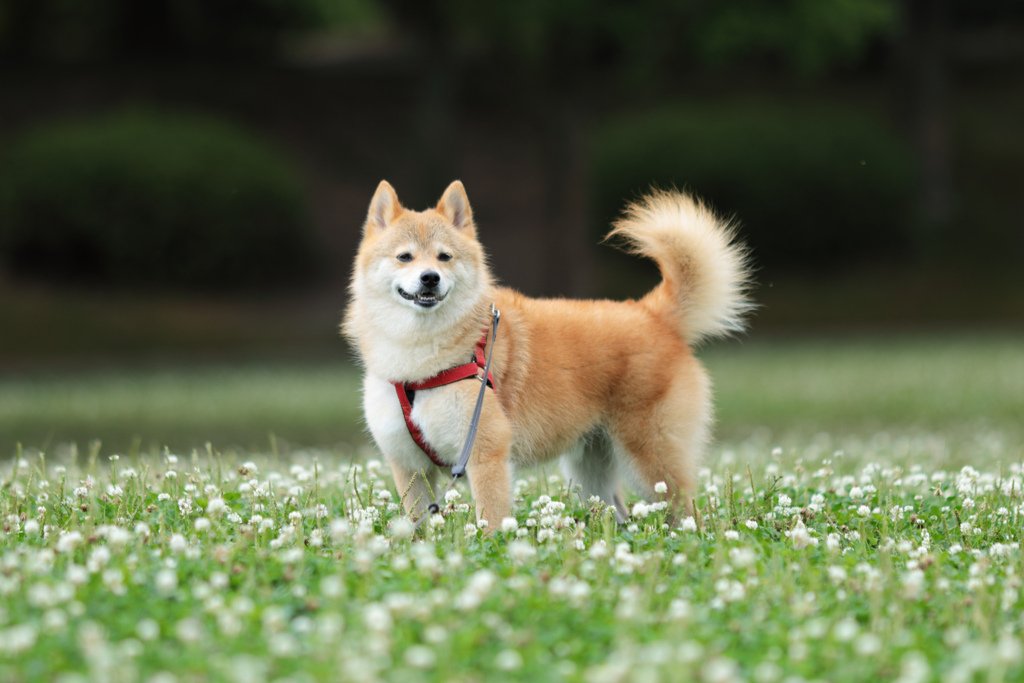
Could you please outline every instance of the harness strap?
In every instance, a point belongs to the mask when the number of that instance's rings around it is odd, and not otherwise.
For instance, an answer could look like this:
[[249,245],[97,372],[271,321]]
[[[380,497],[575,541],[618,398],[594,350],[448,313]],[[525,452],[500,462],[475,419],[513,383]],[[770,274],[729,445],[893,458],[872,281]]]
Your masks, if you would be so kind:
[[[411,414],[416,391],[439,387],[469,378],[480,378],[480,371],[486,368],[484,353],[489,331],[485,328],[482,335],[475,348],[474,360],[470,362],[444,371],[432,377],[416,382],[393,382],[403,413],[408,430],[414,441],[435,465],[443,468],[451,466],[442,460],[427,442],[421,430],[412,420]],[[495,384],[491,373],[487,370],[485,383],[495,390]]]

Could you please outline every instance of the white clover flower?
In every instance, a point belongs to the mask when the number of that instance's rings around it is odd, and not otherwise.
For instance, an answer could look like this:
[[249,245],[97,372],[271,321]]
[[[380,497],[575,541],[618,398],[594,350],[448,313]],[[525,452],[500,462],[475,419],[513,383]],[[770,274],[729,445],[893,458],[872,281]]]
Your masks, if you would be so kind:
[[38,635],[36,627],[31,624],[19,624],[0,630],[0,653],[14,656],[22,652],[31,648],[35,645]]
[[988,550],[990,556],[993,557],[1000,558],[1008,556],[1018,543],[1006,544],[996,542]]
[[459,491],[453,488],[449,490],[445,493],[444,500],[446,504],[453,504],[462,497]]
[[994,649],[994,653],[997,661],[1004,665],[1014,665],[1020,662],[1024,657],[1024,648],[1019,639],[1010,633],[1004,632],[999,638]]
[[501,528],[502,532],[509,533],[514,532],[519,529],[518,521],[513,517],[506,517],[501,520]]
[[925,584],[925,575],[923,571],[919,569],[914,569],[905,574],[902,580],[904,591],[904,595],[909,599],[916,599],[920,597],[923,591]]
[[494,664],[497,669],[504,671],[511,671],[519,669],[523,666],[523,657],[519,652],[513,649],[504,649],[495,656]]
[[878,653],[882,648],[883,643],[879,637],[872,633],[863,633],[854,640],[853,646],[856,653],[862,656],[870,656]]
[[24,524],[24,532],[26,535],[33,536],[38,535],[40,529],[40,525],[38,521],[34,519],[28,519]]
[[658,481],[654,486],[654,492],[661,494],[667,493],[668,489],[667,484],[663,481]]
[[739,532],[735,530],[726,530],[724,534],[725,539],[728,540],[739,541]]
[[124,549],[131,537],[130,533],[124,528],[117,526],[111,526],[107,528],[106,539],[109,546],[114,549],[119,551]]
[[726,657],[716,657],[706,662],[701,670],[702,679],[708,683],[731,683],[742,680],[739,669],[739,665],[734,661]]
[[196,519],[194,523],[194,527],[197,532],[202,533],[207,531],[212,527],[210,519],[205,517],[201,517]]
[[174,592],[178,586],[178,578],[175,569],[165,567],[159,570],[155,576],[154,583],[156,588],[159,593],[166,596]]
[[171,551],[175,553],[179,553],[183,551],[187,548],[187,542],[184,536],[179,533],[174,533],[171,537],[168,543],[168,546]]
[[901,657],[900,676],[896,679],[897,683],[926,683],[930,678],[930,666],[926,658],[920,652],[914,651],[908,651]]
[[753,519],[748,519],[745,523],[746,527],[751,530],[755,530],[759,528],[759,525],[757,521]]
[[729,555],[732,565],[737,568],[746,568],[754,564],[757,558],[757,554],[754,549],[747,547],[735,547],[729,549]]
[[77,531],[72,531],[68,532],[62,532],[62,534],[58,540],[56,547],[57,552],[62,553],[66,553],[73,552],[84,539],[81,533]]
[[387,607],[380,603],[370,603],[365,606],[363,610],[363,621],[367,628],[378,633],[385,633],[390,631],[393,626],[393,620]]
[[788,534],[793,545],[797,550],[804,549],[810,545],[811,545],[813,539],[802,521],[798,521],[796,525]]
[[782,678],[783,671],[779,665],[774,662],[768,660],[764,660],[757,664],[752,671],[752,677],[755,683],[774,683]]
[[588,553],[589,557],[594,560],[600,560],[606,558],[610,553],[607,544],[604,539],[600,539],[596,543],[592,545]]
[[87,583],[89,579],[89,573],[87,569],[79,565],[72,564],[67,567],[65,574],[66,580],[71,584],[77,586]]
[[415,669],[426,669],[433,668],[437,662],[437,657],[433,649],[425,645],[412,645],[403,653],[403,659],[407,665]]
[[200,642],[204,636],[204,630],[200,620],[193,617],[188,617],[179,621],[175,626],[175,636],[184,643],[193,644]]
[[49,609],[43,614],[42,623],[44,630],[51,634],[55,634],[63,631],[67,624],[68,618],[66,613],[60,609]]
[[633,507],[631,513],[634,518],[643,519],[647,517],[650,513],[650,509],[646,503],[642,502],[637,502]]
[[688,516],[682,520],[681,527],[682,531],[686,531],[697,532],[697,525],[695,520],[693,516]]
[[745,585],[738,581],[723,578],[716,581],[715,586],[716,591],[721,599],[727,603],[742,600],[745,596]]
[[279,559],[284,564],[296,564],[303,558],[304,550],[300,547],[295,547],[284,550],[280,554]]
[[439,644],[447,641],[449,637],[447,629],[442,625],[431,623],[423,630],[423,638],[425,642],[433,644]]
[[515,564],[520,565],[525,563],[535,557],[537,553],[536,549],[530,542],[523,540],[516,540],[509,543],[507,547],[507,551],[509,556]]
[[[330,522],[329,529],[329,535],[333,542],[338,543],[346,539],[351,534],[352,530],[350,522],[345,518],[335,518]],[[408,532],[411,536],[412,529]],[[413,523],[409,522],[410,528]],[[396,519],[396,524],[399,522]]]
[[124,585],[124,574],[119,568],[106,568],[102,575],[102,582],[114,595],[123,596],[127,591]]
[[[399,517],[392,520],[389,526],[390,534],[395,540],[402,540],[411,537],[416,528],[413,522],[406,517]],[[338,538],[334,531],[334,526],[332,522],[331,532],[331,536],[333,540],[337,541],[344,537]]]
[[444,526],[445,522],[444,517],[440,514],[432,514],[429,519],[428,523],[431,528],[439,528]]
[[856,620],[851,617],[846,617],[836,622],[833,628],[833,637],[839,642],[849,642],[853,640],[859,632],[859,626]]
[[227,506],[225,502],[222,498],[212,498],[208,503],[206,509],[206,513],[212,517],[216,517],[224,514],[227,510]]

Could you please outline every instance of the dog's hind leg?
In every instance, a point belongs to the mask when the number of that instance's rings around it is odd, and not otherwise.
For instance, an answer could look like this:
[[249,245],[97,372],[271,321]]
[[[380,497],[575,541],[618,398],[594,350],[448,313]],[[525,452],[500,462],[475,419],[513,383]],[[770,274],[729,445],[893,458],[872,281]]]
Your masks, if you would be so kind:
[[574,491],[578,491],[584,504],[593,496],[597,496],[607,505],[614,509],[617,521],[621,523],[626,521],[627,511],[621,492],[616,463],[611,451],[611,444],[602,429],[596,431],[581,439],[570,449],[561,455],[560,463],[564,478]]
[[[695,363],[680,369],[691,374],[685,381],[677,381],[656,405],[617,412],[610,421],[609,432],[613,446],[613,453],[622,473],[639,494],[649,500],[665,500],[670,502],[672,513],[668,521],[675,524],[680,514],[693,515],[693,502],[697,495],[697,469],[708,439],[710,419],[710,387],[702,368]],[[665,492],[659,491],[661,481],[665,484]]]

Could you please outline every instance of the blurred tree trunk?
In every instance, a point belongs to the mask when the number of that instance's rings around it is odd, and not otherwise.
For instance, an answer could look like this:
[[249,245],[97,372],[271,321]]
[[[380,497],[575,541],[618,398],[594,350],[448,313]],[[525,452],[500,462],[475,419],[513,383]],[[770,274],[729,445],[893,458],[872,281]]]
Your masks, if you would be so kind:
[[947,50],[949,30],[950,0],[902,0],[903,31],[900,56],[902,77],[900,85],[914,141],[918,169],[917,196],[915,201],[919,233],[918,244],[924,251],[933,253],[942,247],[954,215],[956,202],[952,170],[950,136]]

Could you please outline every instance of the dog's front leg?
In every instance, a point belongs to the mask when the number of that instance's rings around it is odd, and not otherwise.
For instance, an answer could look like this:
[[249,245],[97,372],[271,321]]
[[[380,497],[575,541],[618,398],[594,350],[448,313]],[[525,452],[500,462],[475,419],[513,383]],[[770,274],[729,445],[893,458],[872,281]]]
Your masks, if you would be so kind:
[[434,482],[436,478],[437,468],[432,465],[425,471],[414,471],[393,459],[387,458],[391,467],[397,490],[401,498],[407,514],[414,519],[418,519],[426,512],[428,507],[434,500],[435,495]]
[[482,520],[486,521],[485,529],[489,533],[498,528],[502,519],[511,515],[512,507],[512,469],[510,461],[511,425],[501,409],[496,398],[490,392],[485,400],[483,414],[476,443],[467,467],[472,494],[476,502],[476,515],[478,523]]

